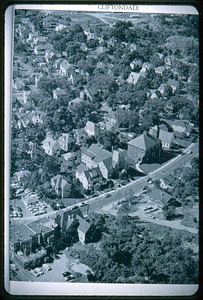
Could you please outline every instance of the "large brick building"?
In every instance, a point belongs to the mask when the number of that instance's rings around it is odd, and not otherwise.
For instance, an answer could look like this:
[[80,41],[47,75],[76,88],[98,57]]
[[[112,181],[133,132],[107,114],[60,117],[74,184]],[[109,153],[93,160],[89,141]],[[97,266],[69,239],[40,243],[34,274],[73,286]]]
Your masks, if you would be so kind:
[[161,153],[161,141],[157,138],[153,136],[146,132],[143,133],[143,134],[139,136],[128,142],[128,148],[127,153],[128,161],[129,159],[132,163],[145,162],[152,158],[159,157]]

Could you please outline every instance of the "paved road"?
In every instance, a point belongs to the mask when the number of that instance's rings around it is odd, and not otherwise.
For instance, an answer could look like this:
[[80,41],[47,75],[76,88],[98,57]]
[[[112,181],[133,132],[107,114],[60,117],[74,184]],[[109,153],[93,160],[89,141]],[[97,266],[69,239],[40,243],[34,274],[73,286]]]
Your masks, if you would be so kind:
[[[148,175],[141,177],[138,179],[129,183],[126,185],[94,198],[89,199],[84,201],[88,205],[81,208],[82,213],[85,214],[100,210],[104,206],[112,203],[118,200],[125,199],[127,191],[132,189],[134,192],[134,194],[140,194],[143,190],[143,186],[148,185],[147,179],[152,176],[154,180],[159,179],[164,176],[169,174],[178,167],[182,167],[188,165],[190,161],[193,157],[197,157],[199,154],[199,143],[192,143],[187,149],[187,151],[191,150],[192,152],[191,154],[187,154],[179,155]],[[49,216],[53,216],[57,213],[54,211],[40,216],[33,216],[21,219],[20,222],[31,222],[40,218]],[[71,205],[73,206],[68,207],[62,210],[68,210],[72,209],[75,205]],[[112,197],[105,198],[104,195],[109,193]],[[183,230],[183,228],[179,226],[175,228]],[[151,221],[154,219],[147,218],[147,221]],[[159,223],[163,226],[164,224]],[[185,230],[185,226],[184,227]]]

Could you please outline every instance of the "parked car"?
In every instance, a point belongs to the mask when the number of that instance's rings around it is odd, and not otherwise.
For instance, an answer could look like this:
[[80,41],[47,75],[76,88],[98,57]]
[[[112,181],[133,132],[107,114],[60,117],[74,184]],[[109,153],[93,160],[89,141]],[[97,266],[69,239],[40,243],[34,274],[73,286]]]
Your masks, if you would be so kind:
[[66,282],[67,281],[71,280],[75,278],[73,275],[68,275],[70,276],[65,277]]
[[33,275],[37,277],[41,275],[34,269],[35,270],[31,270],[31,272]]
[[87,203],[82,202],[80,206],[80,207],[87,206]]
[[35,268],[35,271],[39,273],[41,275],[45,274],[44,273],[40,268]]
[[53,269],[47,264],[46,264],[41,265],[45,268],[44,269],[48,270],[49,271]]
[[10,264],[11,269],[15,271],[18,271],[19,270],[17,266],[16,265],[12,263],[13,264]]
[[107,194],[103,197],[106,198],[111,197],[111,195],[109,194]]
[[17,211],[22,212],[22,208],[21,207],[17,207]]
[[61,274],[64,276],[64,277],[72,274],[70,273],[72,272],[66,271]]
[[21,218],[23,217],[23,213],[19,212],[21,213],[18,213],[18,217]]

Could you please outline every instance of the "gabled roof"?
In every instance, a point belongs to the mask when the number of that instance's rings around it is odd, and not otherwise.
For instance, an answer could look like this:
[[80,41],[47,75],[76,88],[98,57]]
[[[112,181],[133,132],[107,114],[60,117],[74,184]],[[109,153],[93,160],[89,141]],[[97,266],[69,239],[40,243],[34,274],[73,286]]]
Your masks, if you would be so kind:
[[93,144],[88,148],[88,152],[89,151],[95,154],[95,155],[99,154],[102,150],[101,146],[97,144]]
[[179,86],[179,82],[175,80],[171,79],[168,79],[167,85],[168,83],[168,85],[178,87]]
[[152,136],[147,133],[145,133],[141,135],[128,142],[128,144],[134,146],[138,148],[146,151],[147,150],[153,147],[158,143],[160,142],[160,140]]
[[89,223],[79,216],[78,217],[79,223],[78,230],[84,233],[85,235],[86,233],[89,229],[91,225]]
[[59,138],[59,142],[61,140],[65,140],[68,144],[69,142],[69,144],[74,142],[75,140],[70,136],[71,135],[67,133],[63,133]]
[[173,176],[169,175],[165,176],[162,180],[163,180],[165,184],[170,185],[174,183],[175,182],[175,178]]
[[86,130],[95,131],[96,125],[94,122],[88,121],[87,122],[85,128]]
[[112,158],[110,157],[106,159],[101,161],[100,163],[103,163],[107,170],[110,171],[112,168]]
[[81,174],[89,169],[82,163],[76,168],[76,172],[80,173]]
[[159,132],[159,139],[165,143],[166,143],[170,145],[172,143],[173,137],[174,139],[173,133],[167,131],[161,130]]
[[100,151],[99,153],[94,159],[93,161],[96,163],[98,163],[105,160],[109,158],[112,158],[112,153],[106,150],[107,149],[102,149],[101,153]]
[[151,193],[148,194],[150,198],[151,197],[154,201],[161,201],[163,205],[167,204],[167,203],[170,199],[175,198],[172,195],[160,189],[156,188],[154,188]]
[[176,120],[173,122],[173,126],[178,126],[179,127],[186,128],[186,125],[184,121],[180,120]]
[[66,70],[72,65],[70,64],[65,60],[59,65]]
[[168,129],[166,125],[164,124],[162,124],[159,126],[160,130],[164,131],[168,131]]

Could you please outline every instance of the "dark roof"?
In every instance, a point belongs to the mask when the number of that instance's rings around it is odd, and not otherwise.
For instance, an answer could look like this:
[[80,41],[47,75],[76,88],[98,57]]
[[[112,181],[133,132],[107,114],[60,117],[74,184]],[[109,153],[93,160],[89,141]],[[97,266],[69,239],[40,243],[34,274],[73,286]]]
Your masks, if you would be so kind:
[[101,146],[97,144],[93,144],[88,148],[88,152],[89,151],[95,154],[95,155],[99,154],[102,150]]
[[79,230],[85,234],[86,234],[86,233],[89,229],[91,225],[89,223],[79,216],[78,217],[79,223],[78,230]]
[[128,144],[136,147],[146,151],[147,150],[153,147],[160,142],[160,140],[152,136],[147,133],[145,133],[141,135],[128,142]]
[[173,177],[174,176],[169,175],[165,176],[162,180],[165,182],[163,183],[170,185],[175,182],[175,178]]
[[174,139],[173,133],[167,131],[161,130],[159,132],[159,139],[165,143],[168,143],[169,145],[172,143],[173,137]]
[[13,226],[10,226],[9,237],[10,235],[10,242],[14,243],[21,242],[28,240],[29,240],[32,238],[30,237],[34,235],[34,232],[24,224],[17,224]]
[[88,170],[88,168],[82,163],[76,168],[76,172],[80,173],[80,174]]
[[112,158],[112,153],[106,150],[107,149],[102,149],[96,157],[94,158],[94,162],[97,163],[98,163],[105,160],[109,158]]
[[154,201],[162,201],[160,202],[164,205],[166,205],[169,200],[175,197],[172,196],[172,195],[160,189],[156,188],[154,188],[151,193],[148,194],[150,198],[151,197]]
[[31,229],[33,232],[33,234],[38,234],[42,232],[49,232],[54,230],[54,227],[53,226],[55,222],[54,221],[49,219],[45,217],[35,221],[28,224],[27,223],[27,227]]

